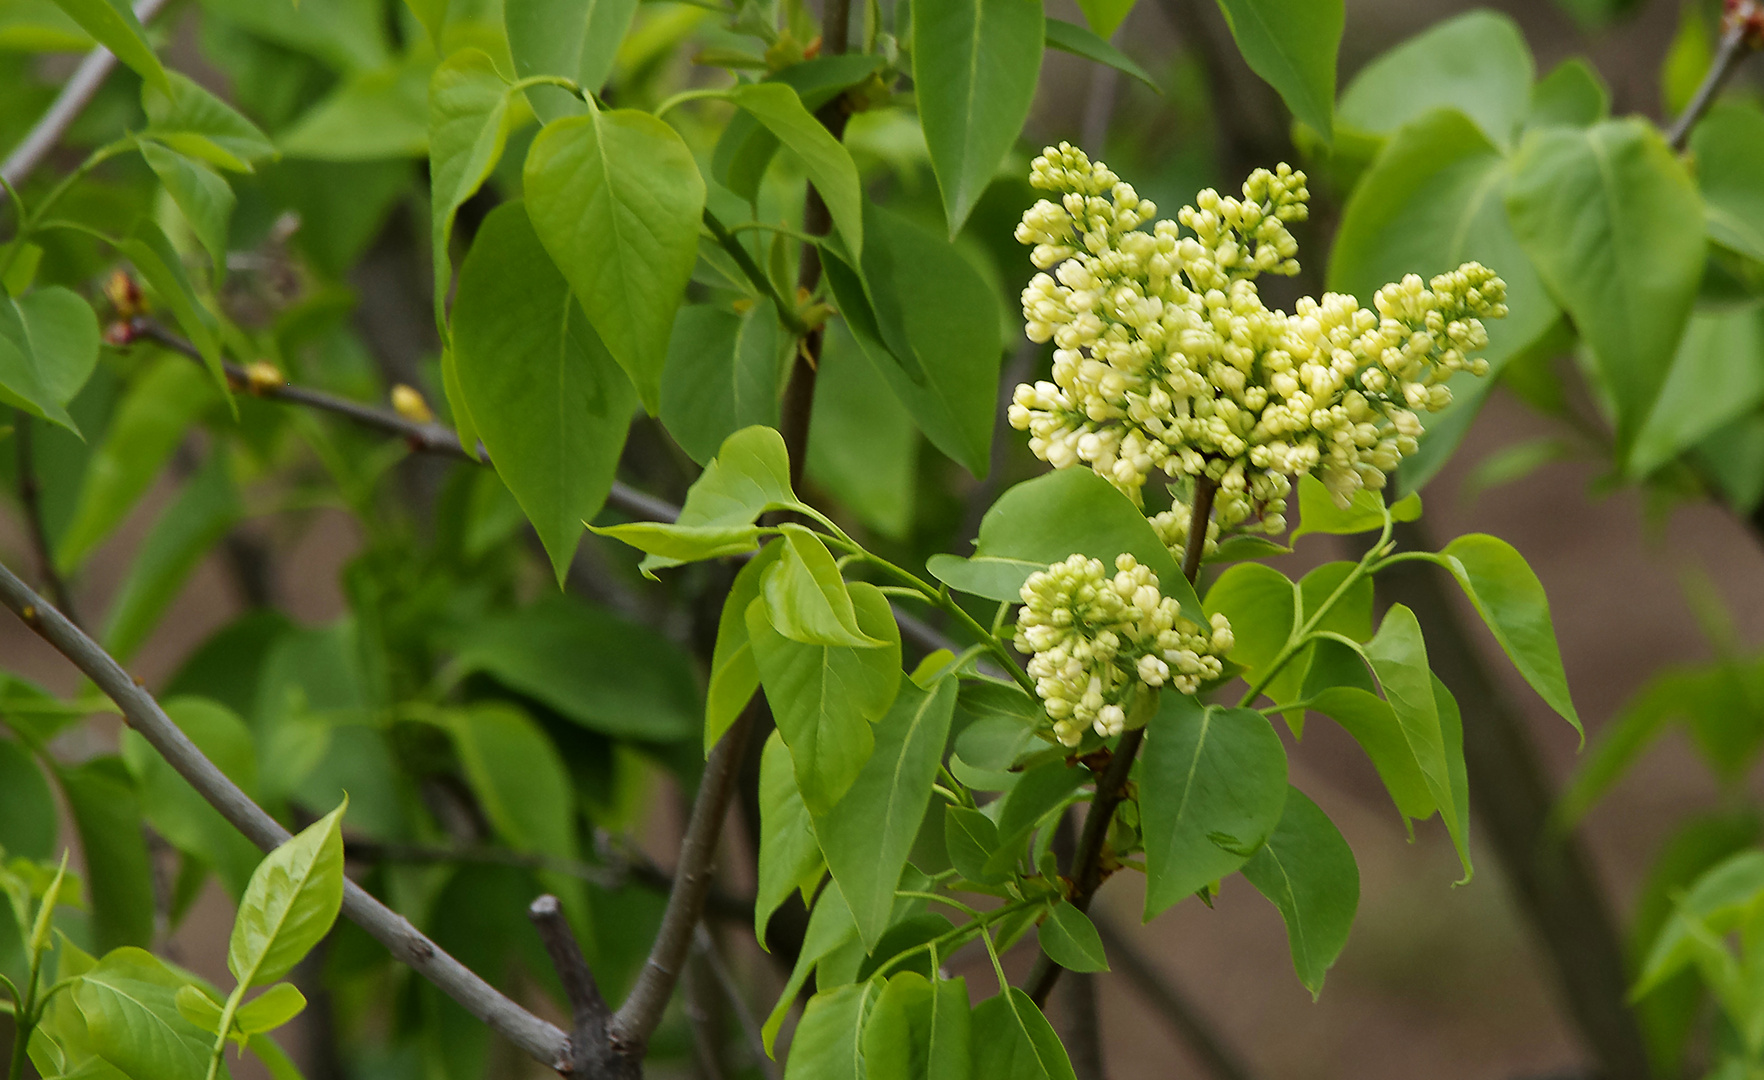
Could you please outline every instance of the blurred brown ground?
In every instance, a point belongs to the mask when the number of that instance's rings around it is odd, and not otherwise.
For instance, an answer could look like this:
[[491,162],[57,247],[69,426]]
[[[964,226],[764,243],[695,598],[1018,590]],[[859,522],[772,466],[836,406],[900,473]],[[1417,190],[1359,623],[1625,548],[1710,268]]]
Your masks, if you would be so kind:
[[[1572,1072],[1584,1064],[1545,965],[1488,849],[1476,847],[1478,874],[1466,887],[1439,827],[1429,822],[1409,843],[1371,768],[1344,733],[1318,720],[1292,752],[1292,776],[1337,822],[1359,858],[1363,894],[1353,937],[1317,1003],[1295,980],[1278,914],[1240,879],[1229,882],[1214,911],[1191,901],[1138,930],[1139,892],[1125,874],[1100,895],[1097,909],[1133,934],[1159,966],[1179,982],[1261,1080],[1502,1080]],[[1709,656],[1684,597],[1680,576],[1689,568],[1706,572],[1733,613],[1742,643],[1764,643],[1764,550],[1745,526],[1709,504],[1686,505],[1651,527],[1634,492],[1597,496],[1588,489],[1601,470],[1589,463],[1557,464],[1468,501],[1460,495],[1465,477],[1492,451],[1553,429],[1504,392],[1496,394],[1452,464],[1428,490],[1425,524],[1438,542],[1468,531],[1487,531],[1511,541],[1530,561],[1550,594],[1571,686],[1591,737],[1659,665]],[[1635,890],[1663,836],[1687,814],[1721,805],[1720,793],[1681,737],[1671,736],[1651,752],[1590,818],[1583,831],[1615,909],[1627,921]],[[1523,24],[1542,73],[1569,54],[1587,53],[1614,88],[1616,112],[1659,113],[1657,71],[1676,24],[1677,3],[1657,0],[1614,29],[1587,38],[1552,3],[1497,3]],[[1204,1077],[1191,1055],[1118,977],[1099,979],[1108,1074],[1116,1080]],[[336,573],[358,542],[343,516],[322,514],[278,545],[276,592],[294,618],[318,622],[343,611]],[[152,687],[162,682],[193,647],[241,608],[223,570],[212,560],[201,568],[133,668]],[[1350,0],[1342,79],[1393,42],[1470,5],[1398,0]],[[1493,669],[1528,717],[1537,744],[1558,782],[1575,764],[1575,735],[1502,663],[1493,641],[1477,632]],[[176,959],[222,982],[231,910],[219,893],[210,893],[169,945]],[[164,495],[160,491],[102,552],[78,590],[85,611],[102,612]],[[65,692],[77,685],[71,668],[14,620],[0,620],[0,667]],[[1118,39],[1141,60],[1171,36],[1154,0],[1144,0]],[[30,566],[18,522],[0,516],[0,551],[12,566]],[[1294,565],[1341,557],[1331,537],[1303,540]],[[73,758],[104,748],[107,730],[100,724],[61,747]],[[1060,128],[1071,106],[1045,100],[1038,126]],[[1060,56],[1048,68],[1082,87]]]

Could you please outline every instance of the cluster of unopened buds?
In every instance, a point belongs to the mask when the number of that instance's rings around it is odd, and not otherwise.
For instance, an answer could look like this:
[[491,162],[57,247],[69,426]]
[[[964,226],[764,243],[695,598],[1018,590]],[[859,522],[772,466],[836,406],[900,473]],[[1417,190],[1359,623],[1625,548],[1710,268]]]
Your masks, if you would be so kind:
[[[1371,311],[1344,293],[1301,299],[1291,314],[1265,307],[1253,281],[1260,273],[1295,274],[1297,245],[1287,225],[1307,217],[1305,176],[1285,165],[1251,174],[1238,199],[1205,190],[1173,220],[1152,221],[1157,209],[1101,163],[1064,143],[1034,160],[1030,183],[1059,197],[1040,201],[1025,214],[1016,234],[1040,270],[1021,296],[1027,334],[1035,342],[1054,341],[1052,380],[1017,387],[1009,415],[1012,426],[1029,432],[1032,452],[1058,469],[1086,464],[1136,501],[1154,470],[1191,482],[1204,476],[1218,485],[1209,536],[1225,530],[1283,532],[1292,477],[1314,471],[1343,506],[1361,488],[1380,489],[1423,432],[1418,413],[1439,411],[1452,401],[1447,381],[1460,370],[1483,376],[1488,363],[1471,355],[1488,343],[1481,319],[1505,316],[1505,284],[1487,268],[1472,262],[1427,281],[1412,275],[1378,290]],[[1152,520],[1167,545],[1180,552],[1189,527],[1189,506],[1178,503]]]
[[1157,575],[1129,554],[1119,555],[1111,577],[1102,561],[1078,553],[1031,576],[1021,589],[1016,638],[1018,650],[1032,655],[1027,667],[1061,744],[1076,747],[1087,728],[1106,738],[1143,723],[1147,712],[1134,706],[1153,702],[1158,687],[1168,685],[1185,694],[1194,694],[1202,684],[1223,675],[1222,657],[1234,644],[1229,624],[1223,615],[1214,615],[1206,628],[1181,615],[1177,600],[1161,595]]

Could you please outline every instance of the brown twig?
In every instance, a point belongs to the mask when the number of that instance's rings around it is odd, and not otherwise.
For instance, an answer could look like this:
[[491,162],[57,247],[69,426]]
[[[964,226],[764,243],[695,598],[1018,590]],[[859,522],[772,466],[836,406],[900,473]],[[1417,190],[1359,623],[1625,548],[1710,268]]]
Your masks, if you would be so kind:
[[39,565],[39,571],[53,601],[75,625],[83,625],[76,611],[68,584],[58,571],[49,539],[41,501],[41,486],[36,470],[34,448],[35,421],[21,409],[16,411],[14,442],[19,496],[32,546]]
[[[1091,808],[1087,814],[1071,869],[1072,885],[1069,901],[1081,911],[1086,910],[1105,877],[1102,861],[1109,826],[1120,803],[1124,800],[1133,762],[1144,740],[1144,727],[1126,731],[1097,781]],[[1183,573],[1191,584],[1197,579],[1218,484],[1204,475],[1196,480]],[[1038,1006],[1043,1005],[1063,970],[1043,953],[1038,959],[1028,981],[1028,993]]]
[[558,975],[572,1010],[571,1031],[565,1058],[559,1064],[557,1070],[568,1075],[599,1080],[636,1080],[641,1076],[640,1053],[633,1055],[622,1052],[611,1036],[609,1026],[613,1015],[601,992],[556,897],[548,894],[533,900],[528,914]]
[[1710,68],[1685,109],[1674,122],[1667,135],[1667,141],[1674,150],[1683,150],[1696,123],[1705,113],[1746,54],[1756,49],[1764,35],[1764,8],[1755,0],[1740,0],[1730,6],[1722,39]]

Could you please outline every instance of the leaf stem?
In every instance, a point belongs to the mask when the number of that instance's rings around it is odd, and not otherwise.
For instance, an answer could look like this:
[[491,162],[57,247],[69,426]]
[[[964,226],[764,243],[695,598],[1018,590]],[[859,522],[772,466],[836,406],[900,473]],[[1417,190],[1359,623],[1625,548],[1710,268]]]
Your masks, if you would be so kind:
[[785,327],[799,338],[809,330],[797,314],[795,305],[787,301],[779,292],[775,283],[754,261],[751,255],[707,206],[703,213],[703,221],[714,239],[734,260],[741,271],[760,292],[773,302]]
[[206,1080],[216,1080],[224,1057],[226,1041],[246,989],[246,983],[239,982],[224,1004],[219,1022],[215,1043],[212,1049]]

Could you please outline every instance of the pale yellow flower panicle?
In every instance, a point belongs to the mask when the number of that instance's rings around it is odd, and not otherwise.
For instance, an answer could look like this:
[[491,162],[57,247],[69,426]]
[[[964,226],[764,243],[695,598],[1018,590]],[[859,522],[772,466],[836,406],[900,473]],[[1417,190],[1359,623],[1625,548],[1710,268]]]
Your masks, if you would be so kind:
[[1021,589],[1022,606],[1017,617],[1017,648],[1033,655],[1026,670],[1035,680],[1057,739],[1065,746],[1077,746],[1088,727],[1104,737],[1116,736],[1131,724],[1144,724],[1144,714],[1134,715],[1142,686],[1156,688],[1168,684],[1187,695],[1223,673],[1221,658],[1234,644],[1226,618],[1216,614],[1205,629],[1181,615],[1177,601],[1161,595],[1157,575],[1128,554],[1119,555],[1112,578],[1101,561],[1078,554],[1031,576]]
[[[1447,381],[1460,370],[1485,375],[1487,362],[1469,355],[1488,343],[1481,320],[1506,315],[1504,282],[1476,262],[1426,281],[1412,275],[1377,292],[1374,312],[1343,293],[1301,299],[1292,315],[1263,305],[1254,280],[1260,273],[1295,274],[1297,244],[1287,225],[1307,217],[1305,176],[1284,165],[1251,174],[1238,200],[1205,189],[1172,220],[1152,221],[1157,209],[1102,164],[1063,143],[1034,160],[1030,183],[1060,196],[1030,207],[1016,233],[1040,270],[1022,294],[1029,339],[1055,342],[1052,381],[1017,387],[1009,415],[1012,426],[1029,432],[1032,452],[1059,469],[1084,463],[1136,501],[1154,469],[1177,478],[1207,475],[1219,484],[1208,544],[1222,529],[1282,533],[1292,477],[1313,471],[1343,504],[1361,487],[1380,489],[1404,456],[1414,452],[1422,427],[1416,411],[1438,411],[1451,402]],[[1189,508],[1179,503],[1151,519],[1166,544],[1180,555],[1189,525]]]

